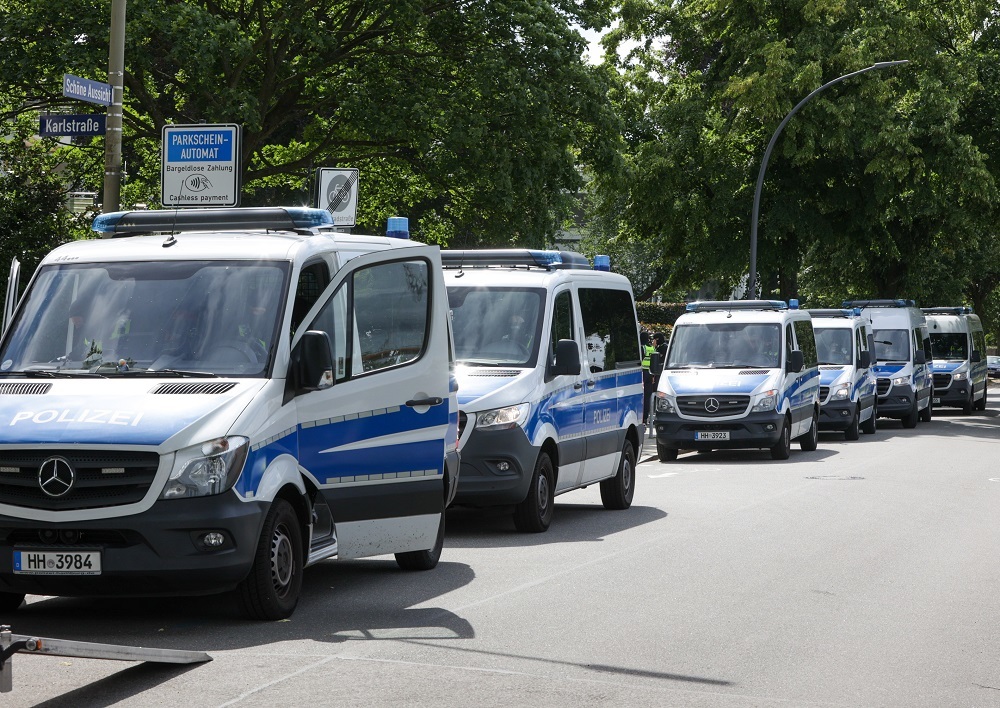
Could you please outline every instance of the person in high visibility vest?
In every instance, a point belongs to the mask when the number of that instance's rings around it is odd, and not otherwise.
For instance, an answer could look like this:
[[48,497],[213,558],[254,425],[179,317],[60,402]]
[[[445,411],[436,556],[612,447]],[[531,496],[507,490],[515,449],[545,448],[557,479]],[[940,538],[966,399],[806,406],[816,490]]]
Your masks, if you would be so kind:
[[642,330],[640,334],[640,339],[642,350],[643,400],[643,424],[647,425],[651,404],[651,396],[654,391],[653,382],[653,378],[650,371],[650,358],[655,349],[651,342],[648,332]]

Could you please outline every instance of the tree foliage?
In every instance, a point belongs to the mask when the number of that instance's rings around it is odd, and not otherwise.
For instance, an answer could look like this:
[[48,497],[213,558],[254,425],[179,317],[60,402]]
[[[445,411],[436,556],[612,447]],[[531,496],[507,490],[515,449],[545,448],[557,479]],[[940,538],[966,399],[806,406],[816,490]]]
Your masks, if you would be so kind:
[[[155,205],[159,200],[159,141],[164,124],[237,123],[243,126],[244,204],[312,201],[315,170],[326,165],[361,169],[359,217],[364,229],[383,229],[386,215],[409,214],[412,228],[435,241],[495,245],[544,243],[568,212],[568,193],[580,186],[579,164],[607,165],[614,160],[617,125],[608,104],[605,71],[582,62],[583,39],[571,23],[587,27],[605,24],[611,4],[605,0],[476,0],[397,0],[387,3],[341,0],[130,0],[127,10],[124,157],[129,177],[123,198]],[[25,97],[8,115],[40,110],[80,110],[60,94],[64,71],[104,81],[107,62],[110,2],[90,0],[60,5],[46,0],[1,0],[0,36],[5,44],[0,63],[10,91]]]

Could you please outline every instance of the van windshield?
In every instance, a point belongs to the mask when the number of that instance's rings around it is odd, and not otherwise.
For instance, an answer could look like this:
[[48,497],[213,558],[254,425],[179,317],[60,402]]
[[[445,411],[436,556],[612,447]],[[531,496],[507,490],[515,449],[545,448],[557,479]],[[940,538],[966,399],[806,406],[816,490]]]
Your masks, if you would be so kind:
[[875,347],[875,357],[877,362],[908,362],[910,358],[910,334],[908,330],[883,330],[875,329],[874,333]]
[[963,333],[931,333],[930,337],[933,359],[938,360],[956,360],[963,361],[968,359],[968,345],[967,336]]
[[852,350],[853,330],[844,328],[816,328],[815,332],[818,360],[821,365],[851,365],[853,361]]
[[684,324],[675,327],[667,355],[665,369],[692,368],[743,368],[747,367],[776,368],[780,366],[780,327],[776,324],[740,323]]
[[124,376],[151,373],[232,376],[264,376],[273,354],[278,324],[285,300],[288,267],[286,263],[231,261],[160,261],[52,265],[41,268],[0,348],[0,374],[9,375],[18,372],[49,372],[53,375],[85,375]]
[[467,365],[533,367],[537,358],[545,293],[544,289],[532,288],[508,288],[448,287],[448,294],[453,320],[456,357],[458,362]]

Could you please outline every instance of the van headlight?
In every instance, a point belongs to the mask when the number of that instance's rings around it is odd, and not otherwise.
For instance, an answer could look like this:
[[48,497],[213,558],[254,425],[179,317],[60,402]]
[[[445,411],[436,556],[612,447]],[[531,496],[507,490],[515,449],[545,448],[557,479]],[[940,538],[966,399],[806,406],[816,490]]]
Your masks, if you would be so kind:
[[234,485],[241,472],[248,453],[248,438],[240,436],[231,436],[213,440],[181,450],[176,455],[173,470],[159,498],[164,499],[190,498],[219,494],[228,490]]
[[831,397],[834,399],[842,400],[850,398],[850,383],[845,383],[837,386],[833,392]]
[[527,402],[521,404],[485,411],[478,414],[476,428],[482,430],[498,430],[509,429],[522,424],[526,419],[531,406]]
[[777,404],[777,390],[772,389],[759,394],[752,408],[752,412],[764,412],[774,410]]
[[655,408],[656,412],[672,414],[676,414],[676,408],[674,398],[658,391],[655,395]]
[[968,379],[968,372],[960,372],[951,374],[954,381],[963,381]]
[[909,376],[904,376],[902,377],[896,377],[892,379],[892,384],[895,386],[902,386],[909,385]]

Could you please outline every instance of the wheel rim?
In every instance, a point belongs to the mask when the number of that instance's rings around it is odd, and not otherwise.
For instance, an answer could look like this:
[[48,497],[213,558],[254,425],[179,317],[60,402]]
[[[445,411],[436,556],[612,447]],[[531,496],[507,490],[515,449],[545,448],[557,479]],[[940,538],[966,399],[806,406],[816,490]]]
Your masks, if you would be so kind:
[[545,474],[539,474],[537,489],[537,498],[540,515],[544,516],[547,511],[548,505],[548,497],[549,485],[548,476]]
[[292,543],[285,524],[280,524],[275,529],[271,544],[271,578],[274,589],[280,597],[284,597],[287,593],[294,574],[294,561]]
[[622,488],[626,495],[629,493],[632,481],[632,472],[631,463],[629,458],[626,454],[623,459],[622,474]]

